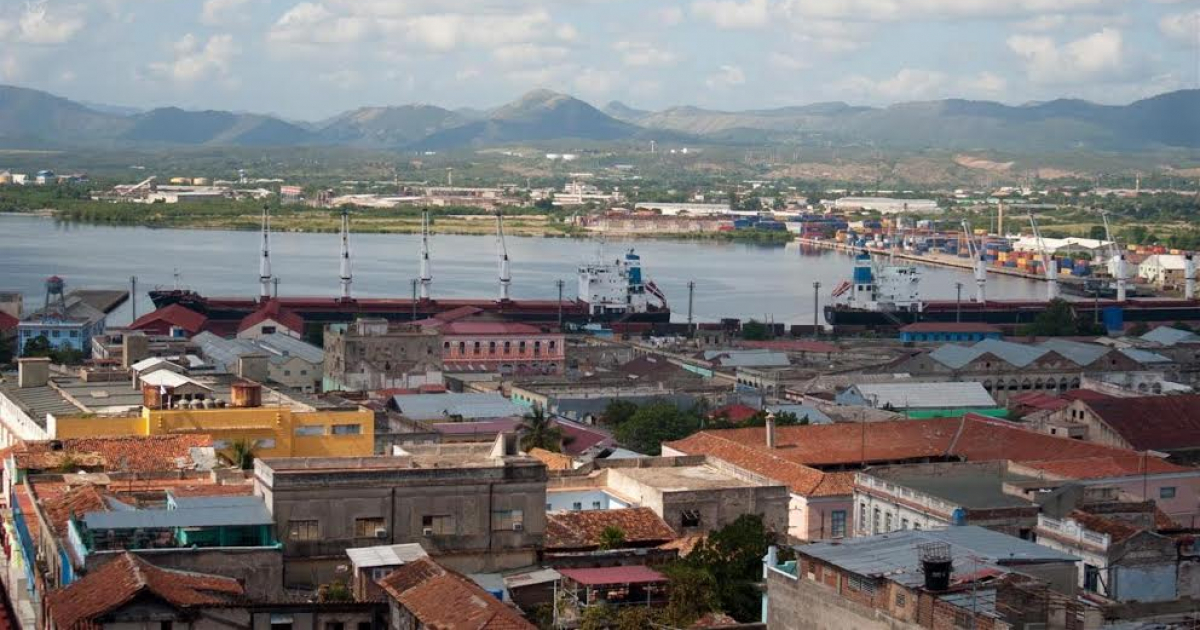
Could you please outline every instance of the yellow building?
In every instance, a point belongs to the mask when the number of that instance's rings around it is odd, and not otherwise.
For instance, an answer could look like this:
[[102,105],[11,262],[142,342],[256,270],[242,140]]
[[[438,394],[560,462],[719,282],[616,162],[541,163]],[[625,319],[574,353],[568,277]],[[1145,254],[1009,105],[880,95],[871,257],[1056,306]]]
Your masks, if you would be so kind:
[[203,409],[157,409],[143,407],[139,415],[117,416],[100,416],[90,415],[55,417],[54,437],[58,439],[134,435],[156,435],[194,433],[211,435],[218,453],[237,440],[254,440],[256,457],[335,457],[370,456],[374,454],[374,413],[364,409],[298,411],[286,406],[262,406]]

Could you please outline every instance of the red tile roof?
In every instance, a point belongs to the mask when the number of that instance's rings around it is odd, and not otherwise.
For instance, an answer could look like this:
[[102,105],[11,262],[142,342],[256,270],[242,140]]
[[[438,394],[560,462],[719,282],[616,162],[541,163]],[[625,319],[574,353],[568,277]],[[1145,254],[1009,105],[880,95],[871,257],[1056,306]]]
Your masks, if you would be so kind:
[[125,552],[63,589],[53,591],[47,595],[46,606],[57,630],[89,630],[102,627],[95,619],[113,612],[130,603],[143,593],[149,593],[171,605],[180,608],[221,604],[238,599],[243,595],[243,589],[237,580],[218,576],[158,568],[129,552]]
[[608,510],[586,510],[547,514],[545,545],[546,550],[591,550],[599,547],[604,530],[609,527],[616,527],[624,533],[625,546],[632,547],[662,544],[675,538],[677,533],[650,508],[629,508]]
[[548,470],[574,470],[574,460],[569,456],[539,448],[533,448],[527,453],[532,457],[540,461],[545,464]]
[[423,558],[404,565],[377,582],[386,593],[421,622],[422,627],[439,630],[535,630],[535,626],[466,577],[445,568],[428,558]]
[[559,573],[565,577],[583,585],[605,585],[665,583],[668,579],[660,573],[648,567],[639,565],[610,567],[590,568],[558,569]]
[[1119,455],[1043,461],[1021,462],[1025,465],[1059,477],[1070,479],[1099,479],[1138,475],[1144,473],[1155,474],[1190,471],[1194,469],[1173,464],[1157,457],[1128,452],[1126,455]]
[[54,534],[63,540],[68,536],[67,525],[71,517],[82,517],[85,513],[108,511],[107,503],[100,488],[90,484],[70,487],[63,483],[39,483],[32,484],[33,490],[40,502],[45,516]]
[[986,323],[952,322],[941,323],[937,322],[918,322],[900,328],[900,332],[929,333],[939,333],[943,332],[956,333],[1002,333],[1001,329],[995,326]]
[[1063,393],[1061,397],[1071,400],[1083,400],[1087,401],[1096,400],[1104,400],[1114,398],[1113,396],[1098,391],[1087,389],[1072,389]]
[[579,455],[597,446],[606,447],[616,443],[614,438],[608,433],[596,427],[584,425],[579,423],[562,419],[555,419],[554,424],[562,431],[564,439],[563,452],[568,455]]
[[1070,519],[1074,520],[1086,529],[1101,534],[1108,534],[1113,543],[1122,542],[1143,530],[1123,522],[1078,510],[1073,510],[1069,515]]
[[238,326],[237,332],[242,332],[256,325],[269,320],[273,320],[288,330],[299,333],[304,330],[304,320],[294,312],[281,306],[278,300],[271,299],[254,312],[242,319]]
[[1167,451],[1200,447],[1200,395],[1174,395],[1132,398],[1109,398],[1086,401],[1087,406],[1106,424],[1133,448],[1139,450]]
[[136,320],[130,325],[130,329],[137,330],[150,329],[165,332],[165,329],[173,326],[178,327],[193,335],[203,330],[207,321],[207,317],[178,304],[172,304],[146,314]]
[[824,473],[811,467],[853,465],[863,462],[897,462],[934,457],[959,457],[968,461],[1052,462],[1071,459],[1108,458],[1114,467],[1128,463],[1132,451],[1032,432],[1010,422],[973,415],[962,417],[870,423],[849,423],[780,427],[776,429],[776,449],[766,449],[764,428],[746,428],[700,432],[682,440],[665,443],[666,447],[688,454],[708,454],[789,485],[797,493],[808,496],[823,491],[828,493],[845,488],[848,495],[853,484],[847,479],[827,479],[833,475],[850,473]]
[[1041,392],[1025,392],[1009,398],[1009,405],[1015,407],[1025,407],[1040,410],[1048,410],[1052,411],[1060,409],[1069,405],[1070,401],[1063,398]]
[[19,320],[4,312],[0,312],[0,331],[4,331],[14,329],[18,326]]
[[16,445],[9,450],[18,469],[29,470],[54,470],[65,464],[90,470],[140,472],[178,471],[181,458],[190,467],[192,463],[191,448],[212,447],[212,437],[206,434],[178,434],[180,435],[77,438],[53,441],[31,441]]
[[717,409],[710,414],[710,418],[725,418],[731,422],[740,424],[749,420],[759,413],[759,410],[749,406],[740,404],[732,404]]

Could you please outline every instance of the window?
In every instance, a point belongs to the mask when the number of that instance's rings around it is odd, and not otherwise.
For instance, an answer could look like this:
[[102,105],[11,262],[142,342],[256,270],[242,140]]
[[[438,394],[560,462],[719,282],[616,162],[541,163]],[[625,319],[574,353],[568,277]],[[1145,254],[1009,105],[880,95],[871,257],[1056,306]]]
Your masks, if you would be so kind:
[[495,341],[491,341],[490,343],[489,341],[489,354],[495,355],[497,348],[497,344]]
[[291,371],[289,370],[284,370],[284,376],[289,376],[291,375]]
[[355,537],[360,538],[373,538],[377,537],[376,530],[386,530],[385,519],[381,517],[370,517],[366,518],[355,518]]
[[853,590],[867,594],[875,594],[876,586],[873,580],[855,575],[849,575],[848,586]]
[[526,342],[524,341],[520,341],[519,344],[519,352],[521,353],[525,353],[526,349]]
[[443,349],[448,351],[450,349],[451,345],[449,341],[445,341],[443,345]]
[[55,338],[59,338],[61,335],[61,331],[59,330],[56,330],[52,331],[52,337]]
[[289,614],[270,614],[270,630],[292,630],[293,626],[293,617]]
[[699,510],[685,510],[681,512],[681,526],[684,528],[693,528],[701,526],[701,516]]
[[881,533],[880,524],[881,526],[881,512],[879,508],[875,508],[873,512],[872,525],[872,533],[877,534]]
[[422,518],[423,532],[433,535],[446,535],[455,534],[453,516],[449,515],[427,515]]
[[895,596],[895,605],[897,608],[901,608],[905,607],[906,603],[906,597],[905,593],[897,592]]
[[867,531],[868,517],[868,510],[865,502],[859,504],[859,510],[857,522],[859,530],[864,532]]
[[831,512],[831,536],[834,538],[840,538],[845,536],[846,532],[846,510],[835,510]]
[[69,333],[70,338],[75,338],[79,337],[79,331],[73,330],[72,329]]
[[373,630],[372,622],[359,622],[357,626],[357,630]]
[[889,513],[885,515],[885,531],[890,533],[893,529],[893,515]]
[[272,449],[276,448],[276,443],[275,439],[271,438],[263,438],[255,441],[255,447],[263,450]]
[[577,511],[582,510],[582,503],[580,502],[573,502],[572,507],[572,511]]
[[511,341],[505,341],[504,344],[504,351],[506,354],[511,352],[511,345],[512,347]]
[[262,334],[266,335],[273,334],[277,331],[277,327],[273,326],[264,326],[261,328]]
[[1098,567],[1090,564],[1084,564],[1084,589],[1091,592],[1098,592],[1100,579],[1100,572]]
[[901,521],[901,529],[904,530],[908,530],[910,525],[910,521],[906,518],[902,518]]
[[320,539],[319,524],[318,520],[291,520],[288,524],[288,536],[290,540],[297,541],[305,541],[316,540]]
[[549,349],[553,351],[554,350],[556,349],[556,341],[552,340],[549,343]]
[[1162,487],[1159,489],[1160,499],[1172,499],[1176,497],[1176,487]]
[[325,630],[345,630],[345,626],[343,622],[325,622]]
[[592,508],[593,510],[597,510],[601,509],[602,505],[601,506],[601,501],[593,501],[592,504]]
[[913,529],[916,530],[921,530],[922,528],[920,523],[915,521],[913,523]]
[[347,424],[343,425],[332,425],[332,435],[360,435],[362,432],[362,428],[360,424]]
[[296,427],[295,432],[296,436],[321,436],[325,434],[325,427],[322,425],[301,425]]
[[520,531],[523,527],[523,511],[518,509],[512,510],[500,510],[492,512],[492,527],[493,531]]
[[300,370],[300,375],[304,376],[308,375],[308,370],[306,369],[302,370]]
[[481,342],[477,341],[473,343],[473,354],[478,356],[481,352]]
[[465,354],[466,350],[466,346],[465,342],[459,342],[458,347],[458,354],[461,354],[459,355]]

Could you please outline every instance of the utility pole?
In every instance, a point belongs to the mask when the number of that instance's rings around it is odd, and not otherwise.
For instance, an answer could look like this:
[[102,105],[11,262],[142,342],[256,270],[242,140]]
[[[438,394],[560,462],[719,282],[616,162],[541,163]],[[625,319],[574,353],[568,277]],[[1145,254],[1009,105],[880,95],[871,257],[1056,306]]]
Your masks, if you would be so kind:
[[130,280],[131,284],[131,291],[130,295],[131,299],[132,314],[132,318],[135,322],[138,318],[137,309],[137,284],[138,280],[137,276],[131,276]]
[[279,289],[280,279],[277,275],[276,277],[272,278],[274,295],[272,296],[277,299],[279,294]]
[[411,279],[412,295],[412,300],[411,321],[414,322],[417,320],[417,288],[419,283],[419,279]]
[[955,283],[956,289],[956,323],[961,323],[961,296],[963,285],[960,281]]
[[819,316],[820,312],[819,297],[819,291],[822,285],[819,281],[813,282],[814,295],[813,334],[814,338],[819,337],[820,333]]
[[694,336],[693,323],[693,309],[695,282],[690,280],[687,284],[688,290],[687,328],[689,337]]
[[561,331],[563,327],[563,299],[564,281],[561,279],[557,279],[556,284],[558,291],[558,326]]

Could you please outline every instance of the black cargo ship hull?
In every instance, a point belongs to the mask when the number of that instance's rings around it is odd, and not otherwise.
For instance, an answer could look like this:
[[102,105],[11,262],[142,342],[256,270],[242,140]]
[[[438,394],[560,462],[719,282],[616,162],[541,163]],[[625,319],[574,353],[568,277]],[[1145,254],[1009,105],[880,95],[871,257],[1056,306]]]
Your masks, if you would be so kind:
[[[955,322],[986,323],[1010,330],[1032,322],[1047,306],[1047,302],[989,302],[982,305],[972,302],[951,302],[929,302],[921,312],[904,312],[900,311],[884,312],[833,305],[825,307],[824,315],[827,323],[836,329],[847,330],[892,329],[919,322],[951,323]],[[1200,302],[1183,300],[1154,300],[1118,302],[1104,299],[1097,301],[1083,301],[1071,302],[1077,316],[1103,322],[1105,309],[1117,308],[1121,310],[1123,322],[1143,322],[1149,324],[1165,324],[1200,321]]]

